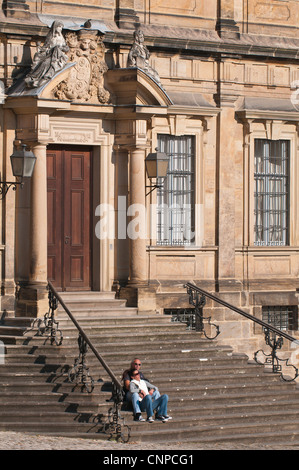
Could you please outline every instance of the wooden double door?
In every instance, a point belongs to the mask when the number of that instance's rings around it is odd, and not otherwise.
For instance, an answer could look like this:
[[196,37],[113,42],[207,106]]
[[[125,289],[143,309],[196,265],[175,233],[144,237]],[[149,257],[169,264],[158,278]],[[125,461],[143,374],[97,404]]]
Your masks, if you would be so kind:
[[91,286],[91,158],[91,148],[52,145],[47,150],[47,162],[48,220],[48,278],[58,290],[89,290]]

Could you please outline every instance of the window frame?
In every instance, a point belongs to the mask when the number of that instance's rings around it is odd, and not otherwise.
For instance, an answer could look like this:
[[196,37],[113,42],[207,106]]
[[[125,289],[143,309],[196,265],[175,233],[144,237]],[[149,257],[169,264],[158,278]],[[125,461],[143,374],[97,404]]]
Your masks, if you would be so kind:
[[[297,131],[297,127],[292,123],[286,123],[282,121],[267,121],[251,119],[247,121],[247,137],[244,143],[244,216],[243,245],[252,247],[256,250],[281,250],[288,249],[299,246],[299,186],[297,183],[299,179],[299,141]],[[255,189],[254,172],[254,143],[255,139],[278,140],[289,140],[289,173],[290,177],[289,186],[289,225],[288,230],[289,234],[288,241],[288,245],[283,245],[271,246],[263,245],[259,246],[254,243],[255,239],[254,228],[255,220],[254,209],[255,205],[254,194]]]
[[[168,168],[168,175],[167,180],[163,181],[162,179],[157,181],[158,185],[162,185],[162,187],[157,189],[157,214],[156,237],[156,246],[163,247],[190,247],[195,245],[195,213],[196,199],[195,195],[196,181],[195,164],[196,166],[196,144],[194,135],[183,135],[179,136],[159,133],[157,136],[157,145],[159,150],[168,154],[173,157]],[[190,204],[190,212],[191,218],[190,227],[188,227],[188,233],[194,235],[189,241],[188,237],[184,237],[184,232],[182,229],[187,224],[184,224],[184,216],[182,212],[182,206],[178,204],[180,198],[182,203],[186,199]],[[167,221],[168,217],[172,218],[169,224],[170,228],[163,228],[161,218]],[[165,203],[169,208],[169,212],[164,212],[158,209]],[[163,238],[163,234],[167,234],[169,238]],[[179,149],[172,150],[171,147],[175,148],[177,145]],[[185,186],[185,180],[188,182]],[[164,192],[165,186],[167,188]]]
[[[254,142],[254,246],[261,246],[265,247],[270,246],[289,246],[289,233],[290,225],[289,221],[290,209],[290,140],[256,139],[255,137]],[[273,163],[273,151],[277,143],[280,150],[281,169],[280,174],[277,170],[278,164]],[[281,231],[280,241],[271,240],[271,218],[272,220],[272,227],[275,227],[275,222],[279,221],[281,223],[276,225],[277,229],[273,234],[274,238],[278,236]],[[258,218],[262,227],[262,235],[259,241],[256,228],[258,226]],[[271,190],[272,185],[277,189],[281,186],[280,200],[278,193]],[[260,162],[260,169],[257,171],[258,161],[258,149],[262,155]],[[257,191],[259,186],[260,192]]]

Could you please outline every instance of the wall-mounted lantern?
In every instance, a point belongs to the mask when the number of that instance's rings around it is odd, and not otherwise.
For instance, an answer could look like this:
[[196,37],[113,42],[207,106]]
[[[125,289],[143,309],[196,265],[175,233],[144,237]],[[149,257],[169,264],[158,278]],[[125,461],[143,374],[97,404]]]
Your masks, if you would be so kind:
[[[167,175],[168,166],[169,158],[166,153],[157,151],[159,150],[156,147],[156,152],[148,154],[145,160],[145,164],[147,175],[150,180],[160,178],[165,178]],[[156,185],[146,186],[152,188],[146,195],[146,196],[152,192],[155,189],[162,187],[162,185],[154,184]]]
[[10,187],[16,190],[17,185],[23,186],[23,178],[28,177],[32,177],[33,172],[36,160],[36,158],[32,151],[26,149],[26,145],[21,143],[21,149],[17,150],[14,150],[13,154],[10,157],[13,175],[16,177],[21,179],[20,181],[10,182],[4,181],[0,181],[0,199],[4,199]]

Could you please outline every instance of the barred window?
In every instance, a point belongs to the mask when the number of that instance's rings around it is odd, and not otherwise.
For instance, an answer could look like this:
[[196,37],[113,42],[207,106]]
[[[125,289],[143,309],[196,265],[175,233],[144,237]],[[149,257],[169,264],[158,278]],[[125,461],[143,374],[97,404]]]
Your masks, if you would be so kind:
[[254,244],[261,246],[281,246],[288,245],[289,241],[288,237],[289,215],[289,141],[286,140],[274,141],[262,139],[255,139],[255,169],[254,177],[255,181],[254,208],[255,223],[254,228],[255,235]]
[[190,245],[194,240],[194,136],[185,136],[179,137],[167,135],[158,135],[158,145],[159,151],[164,152],[169,156],[169,161],[167,178],[157,182],[162,187],[158,189],[157,196],[157,244],[173,246]]
[[295,331],[298,330],[298,306],[262,306],[262,320],[267,323],[283,331],[287,330],[291,330]]

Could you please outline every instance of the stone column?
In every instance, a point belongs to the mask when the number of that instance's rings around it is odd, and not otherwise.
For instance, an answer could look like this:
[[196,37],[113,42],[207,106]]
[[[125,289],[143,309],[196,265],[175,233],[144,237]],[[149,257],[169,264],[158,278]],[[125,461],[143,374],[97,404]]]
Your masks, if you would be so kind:
[[42,144],[38,144],[32,149],[37,159],[31,182],[31,259],[30,268],[30,281],[34,283],[44,284],[47,283],[47,178],[46,155],[46,145]]
[[117,206],[117,222],[116,231],[117,235],[116,262],[117,267],[116,270],[116,279],[119,281],[127,281],[129,276],[129,266],[130,262],[129,251],[129,241],[127,237],[127,211],[129,203],[128,198],[128,151],[124,150],[116,149],[117,169],[117,192],[116,196],[118,201]]
[[128,234],[130,241],[130,284],[135,286],[144,285],[147,280],[146,240],[146,225],[145,202],[145,151],[140,147],[130,151],[130,206],[128,210],[129,219],[128,230]]
[[47,178],[46,155],[46,145],[38,143],[32,149],[37,159],[31,181],[31,201],[30,224],[30,264],[27,283],[20,290],[18,302],[18,314],[34,317],[44,315],[48,309],[47,292],[46,288],[47,284]]

